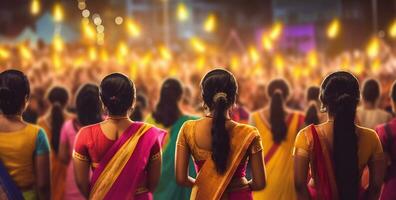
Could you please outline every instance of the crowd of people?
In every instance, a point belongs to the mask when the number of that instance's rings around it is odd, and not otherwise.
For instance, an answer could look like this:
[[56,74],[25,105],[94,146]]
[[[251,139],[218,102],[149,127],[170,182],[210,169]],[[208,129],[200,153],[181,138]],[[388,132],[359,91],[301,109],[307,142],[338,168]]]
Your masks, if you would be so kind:
[[[0,56],[0,164],[0,199],[211,199],[392,199],[396,199],[396,119],[394,115],[396,108],[396,68],[392,64],[395,59],[391,51],[383,51],[375,58],[369,58],[359,51],[329,58],[315,52],[307,56],[283,56],[278,53],[267,53],[260,57],[232,52],[221,55],[210,52],[197,55],[167,52],[155,49],[134,51],[114,49],[114,54],[99,48],[94,50],[73,45],[56,54],[49,46],[41,44],[37,48],[5,47],[11,56]],[[211,66],[227,66],[215,69]]]

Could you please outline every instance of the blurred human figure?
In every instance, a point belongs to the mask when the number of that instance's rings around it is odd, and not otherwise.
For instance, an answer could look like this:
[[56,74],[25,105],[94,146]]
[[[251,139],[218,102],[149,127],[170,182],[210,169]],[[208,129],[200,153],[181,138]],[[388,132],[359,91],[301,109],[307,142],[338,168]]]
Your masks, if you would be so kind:
[[363,105],[357,109],[357,121],[359,125],[373,129],[378,125],[387,122],[392,118],[391,114],[378,107],[379,99],[380,99],[381,89],[379,84],[377,80],[373,79],[367,79],[363,84],[362,94],[363,100]]
[[[158,200],[177,199],[189,199],[191,191],[191,188],[179,186],[176,182],[175,169],[175,154],[176,142],[180,129],[185,122],[196,118],[184,114],[180,108],[180,104],[183,96],[183,88],[181,83],[177,79],[169,78],[163,82],[160,93],[160,98],[153,113],[146,119],[146,122],[168,131],[168,133],[165,138],[164,143],[163,153],[162,155],[164,160],[161,171],[161,177],[156,191],[154,194],[154,199]],[[196,175],[195,168],[191,159],[190,158],[189,175],[195,177]]]
[[[391,200],[396,199],[396,189],[395,191],[396,185],[396,118],[394,118],[387,123],[378,126],[376,129],[384,150],[387,160],[387,167],[385,175],[385,182],[383,187],[381,196],[380,200]],[[396,113],[396,80],[392,86],[390,93],[390,97],[393,111]]]
[[[266,181],[261,140],[257,129],[248,125],[241,124],[231,120],[229,114],[229,110],[236,100],[237,88],[237,84],[233,75],[228,71],[221,69],[215,69],[206,74],[201,82],[202,95],[204,103],[210,114],[203,118],[185,122],[178,137],[176,151],[176,179],[179,184],[188,187],[192,187],[191,199],[252,199],[252,191],[264,189]],[[196,179],[192,178],[188,173],[190,156],[192,155],[199,172]],[[252,169],[252,180],[248,181],[245,176],[248,161]]]
[[[152,194],[155,190],[160,177],[161,167],[161,144],[165,133],[161,130],[156,128],[151,125],[139,122],[134,122],[129,119],[129,114],[133,107],[136,93],[134,83],[125,75],[118,73],[113,73],[105,77],[100,84],[100,97],[108,114],[107,119],[100,123],[88,126],[80,129],[76,139],[73,156],[75,176],[77,185],[84,197],[91,199],[130,199],[145,200],[152,199]],[[90,167],[93,171],[90,181]]]
[[253,194],[255,199],[277,199],[291,200],[296,199],[296,194],[294,189],[293,172],[293,164],[292,151],[295,137],[304,123],[304,116],[300,113],[286,107],[286,103],[290,94],[290,89],[288,83],[282,79],[274,79],[268,84],[267,91],[267,95],[270,100],[269,105],[262,109],[252,114],[251,119],[251,125],[257,127],[260,133],[262,139],[265,145],[263,150],[265,157],[266,169],[268,184],[264,190],[255,192]]
[[38,121],[38,125],[42,127],[45,131],[50,142],[51,150],[51,185],[52,197],[50,198],[57,200],[62,198],[64,190],[64,181],[66,173],[66,166],[61,162],[59,160],[58,154],[59,152],[60,134],[63,123],[72,116],[66,111],[66,106],[68,102],[69,96],[68,92],[64,87],[57,86],[49,89],[47,96],[47,99],[50,105],[48,112],[42,117]]
[[26,123],[21,116],[29,99],[30,91],[29,83],[27,78],[22,72],[15,70],[8,70],[0,73],[0,111],[1,109],[0,119],[0,199],[12,199],[14,200],[25,199],[29,200],[34,199],[50,199],[50,166],[49,155],[50,149],[46,134],[44,130],[38,126]]
[[[378,199],[380,193],[383,180],[384,170],[384,157],[381,144],[375,132],[372,130],[355,125],[355,120],[356,110],[360,97],[358,80],[350,73],[341,71],[333,73],[326,77],[322,83],[321,88],[320,97],[323,107],[328,112],[328,122],[318,125],[312,125],[301,130],[296,139],[294,153],[294,164],[295,186],[299,199],[303,200],[308,199],[320,199],[327,200],[338,199],[343,200],[366,199]],[[369,186],[366,192],[360,186],[361,175],[365,166],[368,166],[370,175]],[[308,176],[309,168],[314,184],[308,187]]]
[[305,124],[306,126],[312,124],[318,125],[317,124],[325,122],[327,119],[327,118],[326,114],[320,111],[319,91],[320,91],[319,87],[313,86],[312,86],[308,88],[307,93],[307,97],[308,107],[305,114]]
[[130,116],[130,119],[133,121],[143,121],[145,116],[146,110],[148,106],[148,101],[146,96],[142,94],[138,94],[137,93],[135,106]]
[[97,85],[91,84],[83,84],[77,92],[75,101],[76,111],[76,116],[71,119],[67,120],[63,125],[61,131],[60,142],[58,156],[60,161],[67,166],[66,175],[65,180],[61,180],[65,182],[63,197],[62,199],[67,200],[81,200],[85,199],[78,189],[75,181],[74,174],[74,170],[73,163],[70,161],[72,157],[73,148],[75,141],[76,135],[80,128],[86,126],[98,123],[102,121],[101,107],[102,107],[99,97],[99,89]]
[[230,111],[230,115],[231,119],[239,123],[241,123],[248,124],[249,120],[249,113],[245,107],[242,104],[239,100],[239,98],[237,95],[237,100],[235,106],[234,104],[232,108]]

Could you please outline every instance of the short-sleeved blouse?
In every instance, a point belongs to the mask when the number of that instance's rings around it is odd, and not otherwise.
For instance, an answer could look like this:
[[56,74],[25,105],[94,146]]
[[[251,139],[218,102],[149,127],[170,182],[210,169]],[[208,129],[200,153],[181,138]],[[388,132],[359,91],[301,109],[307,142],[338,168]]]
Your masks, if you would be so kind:
[[[383,157],[383,152],[381,144],[379,139],[375,131],[364,127],[357,126],[356,131],[358,135],[358,165],[361,173],[368,162],[384,158]],[[312,134],[310,130],[310,127],[306,127],[299,132],[296,139],[295,143],[294,154],[298,154],[300,156],[304,156],[308,158],[311,158],[311,153],[313,149],[313,139]],[[332,138],[332,133],[326,133],[320,129],[321,124],[316,127],[320,140],[324,141],[331,153],[332,150],[332,141],[328,138]]]
[[[199,134],[195,127],[200,120],[191,120],[186,122],[185,122],[183,126],[180,131],[178,138],[177,143],[178,148],[184,148],[188,149],[191,153],[194,159],[194,161],[198,168],[198,170],[201,168],[205,160],[211,159],[212,152],[208,150],[200,148],[195,141],[195,134]],[[237,169],[233,177],[245,177],[246,173],[247,160],[250,155],[260,152],[263,148],[260,136],[257,129],[249,125],[241,124],[236,125],[239,126],[245,126],[249,127],[248,131],[253,131],[256,135],[255,139],[251,143],[247,153],[246,154],[246,158],[242,160]],[[230,133],[232,138],[233,131],[238,130],[247,130],[245,129],[238,129],[234,127]]]

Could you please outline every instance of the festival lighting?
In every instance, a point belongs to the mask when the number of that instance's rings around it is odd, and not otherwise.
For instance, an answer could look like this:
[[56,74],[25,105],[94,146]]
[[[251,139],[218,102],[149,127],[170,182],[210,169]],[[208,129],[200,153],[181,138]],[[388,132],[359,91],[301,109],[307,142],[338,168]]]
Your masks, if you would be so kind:
[[106,62],[109,60],[109,56],[107,50],[104,48],[103,47],[100,51],[100,60]]
[[123,22],[123,18],[121,16],[117,16],[115,19],[115,23],[118,25],[121,25]]
[[130,19],[129,18],[126,22],[126,27],[129,34],[131,36],[134,38],[136,38],[140,36],[141,34],[141,30],[139,26],[134,20]]
[[170,50],[166,47],[162,45],[159,48],[159,52],[161,56],[163,59],[168,61],[172,59],[172,54]]
[[216,16],[212,13],[213,14],[209,14],[206,19],[204,23],[204,27],[203,27],[205,31],[209,33],[213,32],[216,28],[217,22]]
[[[84,37],[90,40],[94,40],[96,37],[96,32],[94,27],[90,24],[88,19],[86,18],[84,18],[81,24],[82,26],[83,35],[86,36]],[[85,19],[87,20],[84,20]]]
[[18,48],[20,56],[24,59],[26,60],[30,60],[32,58],[32,54],[29,48],[22,44],[21,46],[20,44]]
[[52,55],[52,63],[54,67],[56,72],[59,72],[62,66],[62,62],[61,57],[57,54],[56,53]]
[[121,43],[120,41],[117,48],[117,52],[116,54],[118,63],[120,64],[124,64],[125,62],[125,58],[128,54],[129,51],[128,48],[127,44],[125,42],[121,41]]
[[338,19],[334,19],[329,25],[327,29],[327,36],[329,39],[333,39],[337,37],[339,33],[340,29],[340,21]]
[[196,66],[199,71],[201,71],[205,68],[206,64],[206,60],[205,56],[202,56],[202,55],[198,57],[196,61]]
[[184,22],[184,21],[188,20],[189,17],[189,13],[187,8],[185,4],[181,2],[177,6],[177,18],[180,22]]
[[88,18],[90,15],[90,11],[86,9],[82,11],[82,15],[84,18]]
[[53,12],[54,21],[59,22],[63,21],[64,17],[64,14],[62,6],[60,3],[56,3],[58,4],[55,4]]
[[196,37],[192,37],[190,40],[190,43],[194,50],[199,53],[204,53],[206,49],[205,44],[204,45],[203,41]]
[[271,40],[275,40],[278,39],[281,34],[283,29],[283,25],[279,22],[278,22],[274,24],[270,32],[269,36]]
[[141,65],[145,66],[149,64],[151,62],[152,58],[152,54],[149,52],[145,53],[145,54],[141,60]]
[[91,61],[95,61],[97,58],[97,51],[95,47],[94,46],[90,46],[92,47],[89,47],[88,52],[89,58]]
[[379,58],[376,58],[371,64],[371,68],[372,72],[377,73],[380,71],[381,66],[381,62]]
[[6,48],[2,47],[0,47],[0,60],[4,60],[9,58],[10,57],[10,53]]
[[36,15],[40,12],[41,8],[41,6],[39,0],[32,0],[30,6],[30,11],[32,15]]
[[230,60],[231,68],[234,72],[235,71],[239,68],[240,64],[240,60],[239,60],[238,56],[234,55],[232,55]]
[[57,52],[62,52],[64,48],[64,43],[62,38],[60,34],[55,34],[53,38],[52,45],[53,45],[53,49]]
[[388,33],[391,38],[396,38],[396,19],[391,25],[389,29],[389,33]]
[[251,46],[250,46],[248,50],[250,59],[254,62],[252,63],[257,63],[259,61],[260,57],[259,53],[255,47]]
[[366,52],[369,58],[373,58],[377,57],[379,53],[380,43],[379,39],[377,37],[373,37],[370,41],[367,47]]
[[79,1],[78,3],[78,7],[80,10],[84,10],[86,7],[86,3],[83,1]]
[[268,51],[272,50],[273,46],[271,39],[271,38],[264,33],[262,36],[262,39],[261,40],[263,48]]
[[274,57],[274,62],[273,60],[275,68],[280,72],[281,70],[282,72],[285,66],[285,62],[283,58],[280,54],[276,54]]
[[318,64],[318,61],[317,52],[313,50],[312,50],[308,52],[307,56],[307,60],[308,64],[311,68],[315,68]]

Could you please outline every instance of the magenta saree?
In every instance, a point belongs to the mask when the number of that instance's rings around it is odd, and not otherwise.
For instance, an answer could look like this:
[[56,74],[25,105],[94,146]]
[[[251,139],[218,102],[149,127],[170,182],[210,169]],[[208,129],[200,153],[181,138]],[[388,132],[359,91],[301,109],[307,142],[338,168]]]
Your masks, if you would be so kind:
[[149,160],[151,147],[158,141],[162,142],[165,132],[150,125],[143,123],[133,123],[112,146],[102,159],[97,169],[93,173],[91,181],[91,188],[90,199],[135,199],[135,194],[139,182],[139,178],[142,174]]

